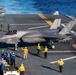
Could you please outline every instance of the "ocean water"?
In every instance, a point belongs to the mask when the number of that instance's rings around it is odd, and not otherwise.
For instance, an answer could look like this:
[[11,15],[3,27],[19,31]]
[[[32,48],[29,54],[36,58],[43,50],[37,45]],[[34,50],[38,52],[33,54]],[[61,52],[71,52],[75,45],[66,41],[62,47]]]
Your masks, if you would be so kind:
[[76,17],[76,0],[0,0],[0,6],[3,6],[6,13],[9,14],[37,14],[41,13],[46,14],[51,14],[56,11],[57,11],[61,12],[59,13],[65,15],[66,14],[71,15]]

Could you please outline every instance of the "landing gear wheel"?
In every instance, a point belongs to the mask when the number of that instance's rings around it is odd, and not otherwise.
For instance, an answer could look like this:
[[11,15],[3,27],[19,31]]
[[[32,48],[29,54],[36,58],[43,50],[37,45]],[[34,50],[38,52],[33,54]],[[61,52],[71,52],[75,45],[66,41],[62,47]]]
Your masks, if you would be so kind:
[[51,48],[54,49],[55,47],[55,45],[52,45]]

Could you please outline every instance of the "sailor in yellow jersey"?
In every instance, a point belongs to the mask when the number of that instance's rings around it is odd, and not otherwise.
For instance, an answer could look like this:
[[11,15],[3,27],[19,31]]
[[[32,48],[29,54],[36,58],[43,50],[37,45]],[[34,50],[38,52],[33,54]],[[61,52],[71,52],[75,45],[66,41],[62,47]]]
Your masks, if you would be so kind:
[[25,48],[21,48],[24,52],[24,60],[26,58],[27,60],[28,50],[26,46]]
[[38,42],[37,49],[37,55],[39,55],[41,50],[40,42],[39,44]]
[[21,75],[25,75],[24,72],[25,72],[25,68],[23,64],[23,62],[19,68],[20,74]]
[[7,67],[11,66],[6,62],[5,65]]
[[44,58],[47,58],[47,54],[48,50],[47,46],[45,46],[44,51]]
[[62,59],[61,58],[58,62],[60,72],[62,72],[62,70],[64,63]]

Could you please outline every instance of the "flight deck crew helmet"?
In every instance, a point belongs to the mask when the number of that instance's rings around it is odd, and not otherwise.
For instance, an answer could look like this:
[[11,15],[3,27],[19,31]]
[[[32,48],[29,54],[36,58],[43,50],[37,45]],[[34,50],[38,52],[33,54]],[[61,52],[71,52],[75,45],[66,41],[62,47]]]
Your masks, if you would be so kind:
[[26,46],[25,48],[27,48]]
[[23,63],[20,65],[23,66]]
[[15,54],[14,51],[13,54]]
[[62,58],[60,58],[60,61],[62,61]]

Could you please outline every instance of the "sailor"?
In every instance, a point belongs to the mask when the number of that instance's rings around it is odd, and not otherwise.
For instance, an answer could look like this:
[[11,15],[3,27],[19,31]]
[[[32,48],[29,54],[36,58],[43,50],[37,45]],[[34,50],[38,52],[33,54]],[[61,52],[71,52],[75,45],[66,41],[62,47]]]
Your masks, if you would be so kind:
[[5,65],[7,67],[11,66],[6,62]]
[[[1,71],[0,74],[3,75],[3,70],[8,67],[10,66],[7,62],[4,64],[2,63],[1,67]],[[9,69],[10,68],[8,68],[8,69]]]
[[6,62],[3,57],[1,61],[2,63],[1,68],[2,72],[6,67],[5,65],[6,63]]
[[44,51],[44,58],[47,58],[47,54],[48,50],[47,46],[45,46]]
[[16,42],[15,46],[15,50],[17,50],[18,46]]
[[0,58],[0,67],[2,64],[2,60]]
[[2,72],[6,67],[5,64],[2,64],[1,68]]
[[2,69],[1,71],[2,64],[2,60],[0,58],[0,74],[2,75],[3,73]]
[[1,61],[4,65],[6,63],[6,59],[5,61],[3,57],[1,60]]
[[39,44],[38,42],[37,49],[37,55],[39,55],[41,50],[40,42]]
[[7,27],[9,33],[10,30],[10,26],[9,23]]
[[9,65],[10,63],[10,54],[8,53],[5,58],[6,58],[6,61]]
[[3,24],[1,24],[1,31],[3,31]]
[[11,65],[15,67],[15,62],[16,56],[14,52],[12,55],[11,53]]
[[58,62],[60,74],[62,71],[62,70],[64,63],[62,59],[62,57]]
[[5,60],[5,58],[8,53],[3,50],[2,50],[1,54],[2,58],[4,58]]
[[24,64],[23,66],[23,62],[19,68],[20,74],[20,75],[24,75],[25,69]]
[[0,56],[0,58],[1,60],[2,56]]
[[12,53],[10,51],[9,55],[10,53],[10,65],[12,65],[12,57],[11,59]]
[[4,50],[2,50],[1,55],[4,59],[4,52],[5,54]]
[[26,46],[25,48],[21,48],[24,52],[24,60],[26,58],[27,60],[28,50]]

